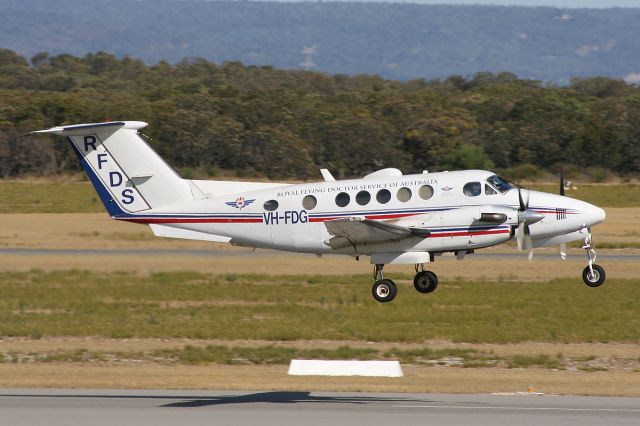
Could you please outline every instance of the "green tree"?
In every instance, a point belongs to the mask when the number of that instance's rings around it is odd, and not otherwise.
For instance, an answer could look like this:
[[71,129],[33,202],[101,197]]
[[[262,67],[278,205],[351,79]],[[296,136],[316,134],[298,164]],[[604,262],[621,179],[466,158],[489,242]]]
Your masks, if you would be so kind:
[[494,168],[494,164],[481,147],[467,144],[464,144],[445,157],[444,165],[449,170],[472,169],[490,170]]

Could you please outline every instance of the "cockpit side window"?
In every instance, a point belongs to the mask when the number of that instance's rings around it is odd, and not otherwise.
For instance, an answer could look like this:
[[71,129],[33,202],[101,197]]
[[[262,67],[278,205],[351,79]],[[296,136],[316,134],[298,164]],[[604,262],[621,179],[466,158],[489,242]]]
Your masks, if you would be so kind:
[[487,182],[497,189],[500,193],[504,193],[513,188],[513,186],[506,180],[496,175],[494,175],[487,178]]
[[486,184],[485,185],[485,195],[493,195],[497,194],[496,190],[491,187],[490,185]]
[[472,197],[478,196],[481,194],[482,190],[482,184],[479,182],[470,182],[466,184],[465,184],[463,188],[463,192],[465,196]]

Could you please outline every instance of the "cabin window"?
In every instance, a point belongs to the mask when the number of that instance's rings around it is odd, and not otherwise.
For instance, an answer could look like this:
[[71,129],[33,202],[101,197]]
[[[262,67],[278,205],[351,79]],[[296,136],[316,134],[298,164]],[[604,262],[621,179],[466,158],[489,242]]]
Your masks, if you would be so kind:
[[382,189],[378,191],[376,195],[376,199],[379,203],[384,204],[388,203],[390,201],[391,197],[391,192],[386,189]]
[[348,205],[350,202],[350,198],[349,194],[345,192],[341,192],[336,196],[335,200],[336,204],[340,207],[344,207]]
[[303,208],[307,210],[311,210],[315,208],[317,204],[317,198],[312,195],[308,195],[303,198],[302,202]]
[[485,195],[493,195],[497,194],[496,190],[493,189],[490,185],[486,184],[485,185]]
[[420,197],[424,200],[427,200],[433,197],[434,191],[433,187],[429,185],[424,185],[420,187],[419,192],[418,192]]
[[273,211],[277,209],[279,205],[279,203],[275,200],[269,200],[264,203],[264,209],[268,211]]
[[465,196],[472,197],[478,196],[481,194],[482,190],[482,186],[480,182],[470,182],[466,184],[465,184],[463,188],[463,192]]
[[366,205],[370,202],[371,198],[371,196],[369,192],[365,191],[361,191],[357,193],[356,198],[356,202],[360,205]]
[[398,200],[402,202],[406,202],[410,200],[412,195],[411,191],[409,188],[403,187],[397,191],[397,196]]

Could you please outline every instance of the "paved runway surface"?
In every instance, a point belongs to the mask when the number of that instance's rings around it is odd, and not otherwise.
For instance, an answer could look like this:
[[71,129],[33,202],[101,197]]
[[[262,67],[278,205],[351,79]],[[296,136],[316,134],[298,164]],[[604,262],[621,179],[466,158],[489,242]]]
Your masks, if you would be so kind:
[[[184,249],[180,250],[172,249],[49,249],[27,248],[0,248],[0,255],[37,256],[162,256],[225,257],[236,257],[292,255],[308,256],[308,254],[295,253],[263,249],[253,251],[249,249],[241,251],[227,251],[195,249]],[[497,259],[526,259],[529,253],[523,252],[491,253],[479,252],[474,254],[472,258]],[[612,261],[635,262],[640,261],[640,255],[634,254],[599,254],[597,259]],[[548,260],[560,260],[559,253],[552,254],[548,253],[536,253],[534,258]],[[568,260],[586,260],[586,255],[569,254]],[[454,259],[453,255],[448,258]]]
[[0,389],[0,424],[16,426],[29,425],[115,425],[119,426],[210,425],[395,425],[471,425],[475,426],[528,425],[640,425],[640,398],[575,397],[571,396],[399,394],[278,392],[238,392],[113,390]]

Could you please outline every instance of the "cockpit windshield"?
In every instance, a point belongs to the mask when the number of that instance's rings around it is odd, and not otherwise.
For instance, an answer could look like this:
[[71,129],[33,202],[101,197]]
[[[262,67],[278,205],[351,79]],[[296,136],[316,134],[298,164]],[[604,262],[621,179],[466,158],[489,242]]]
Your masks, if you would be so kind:
[[504,193],[513,188],[513,187],[509,182],[502,178],[496,175],[494,175],[487,178],[487,182],[497,189],[500,193]]

